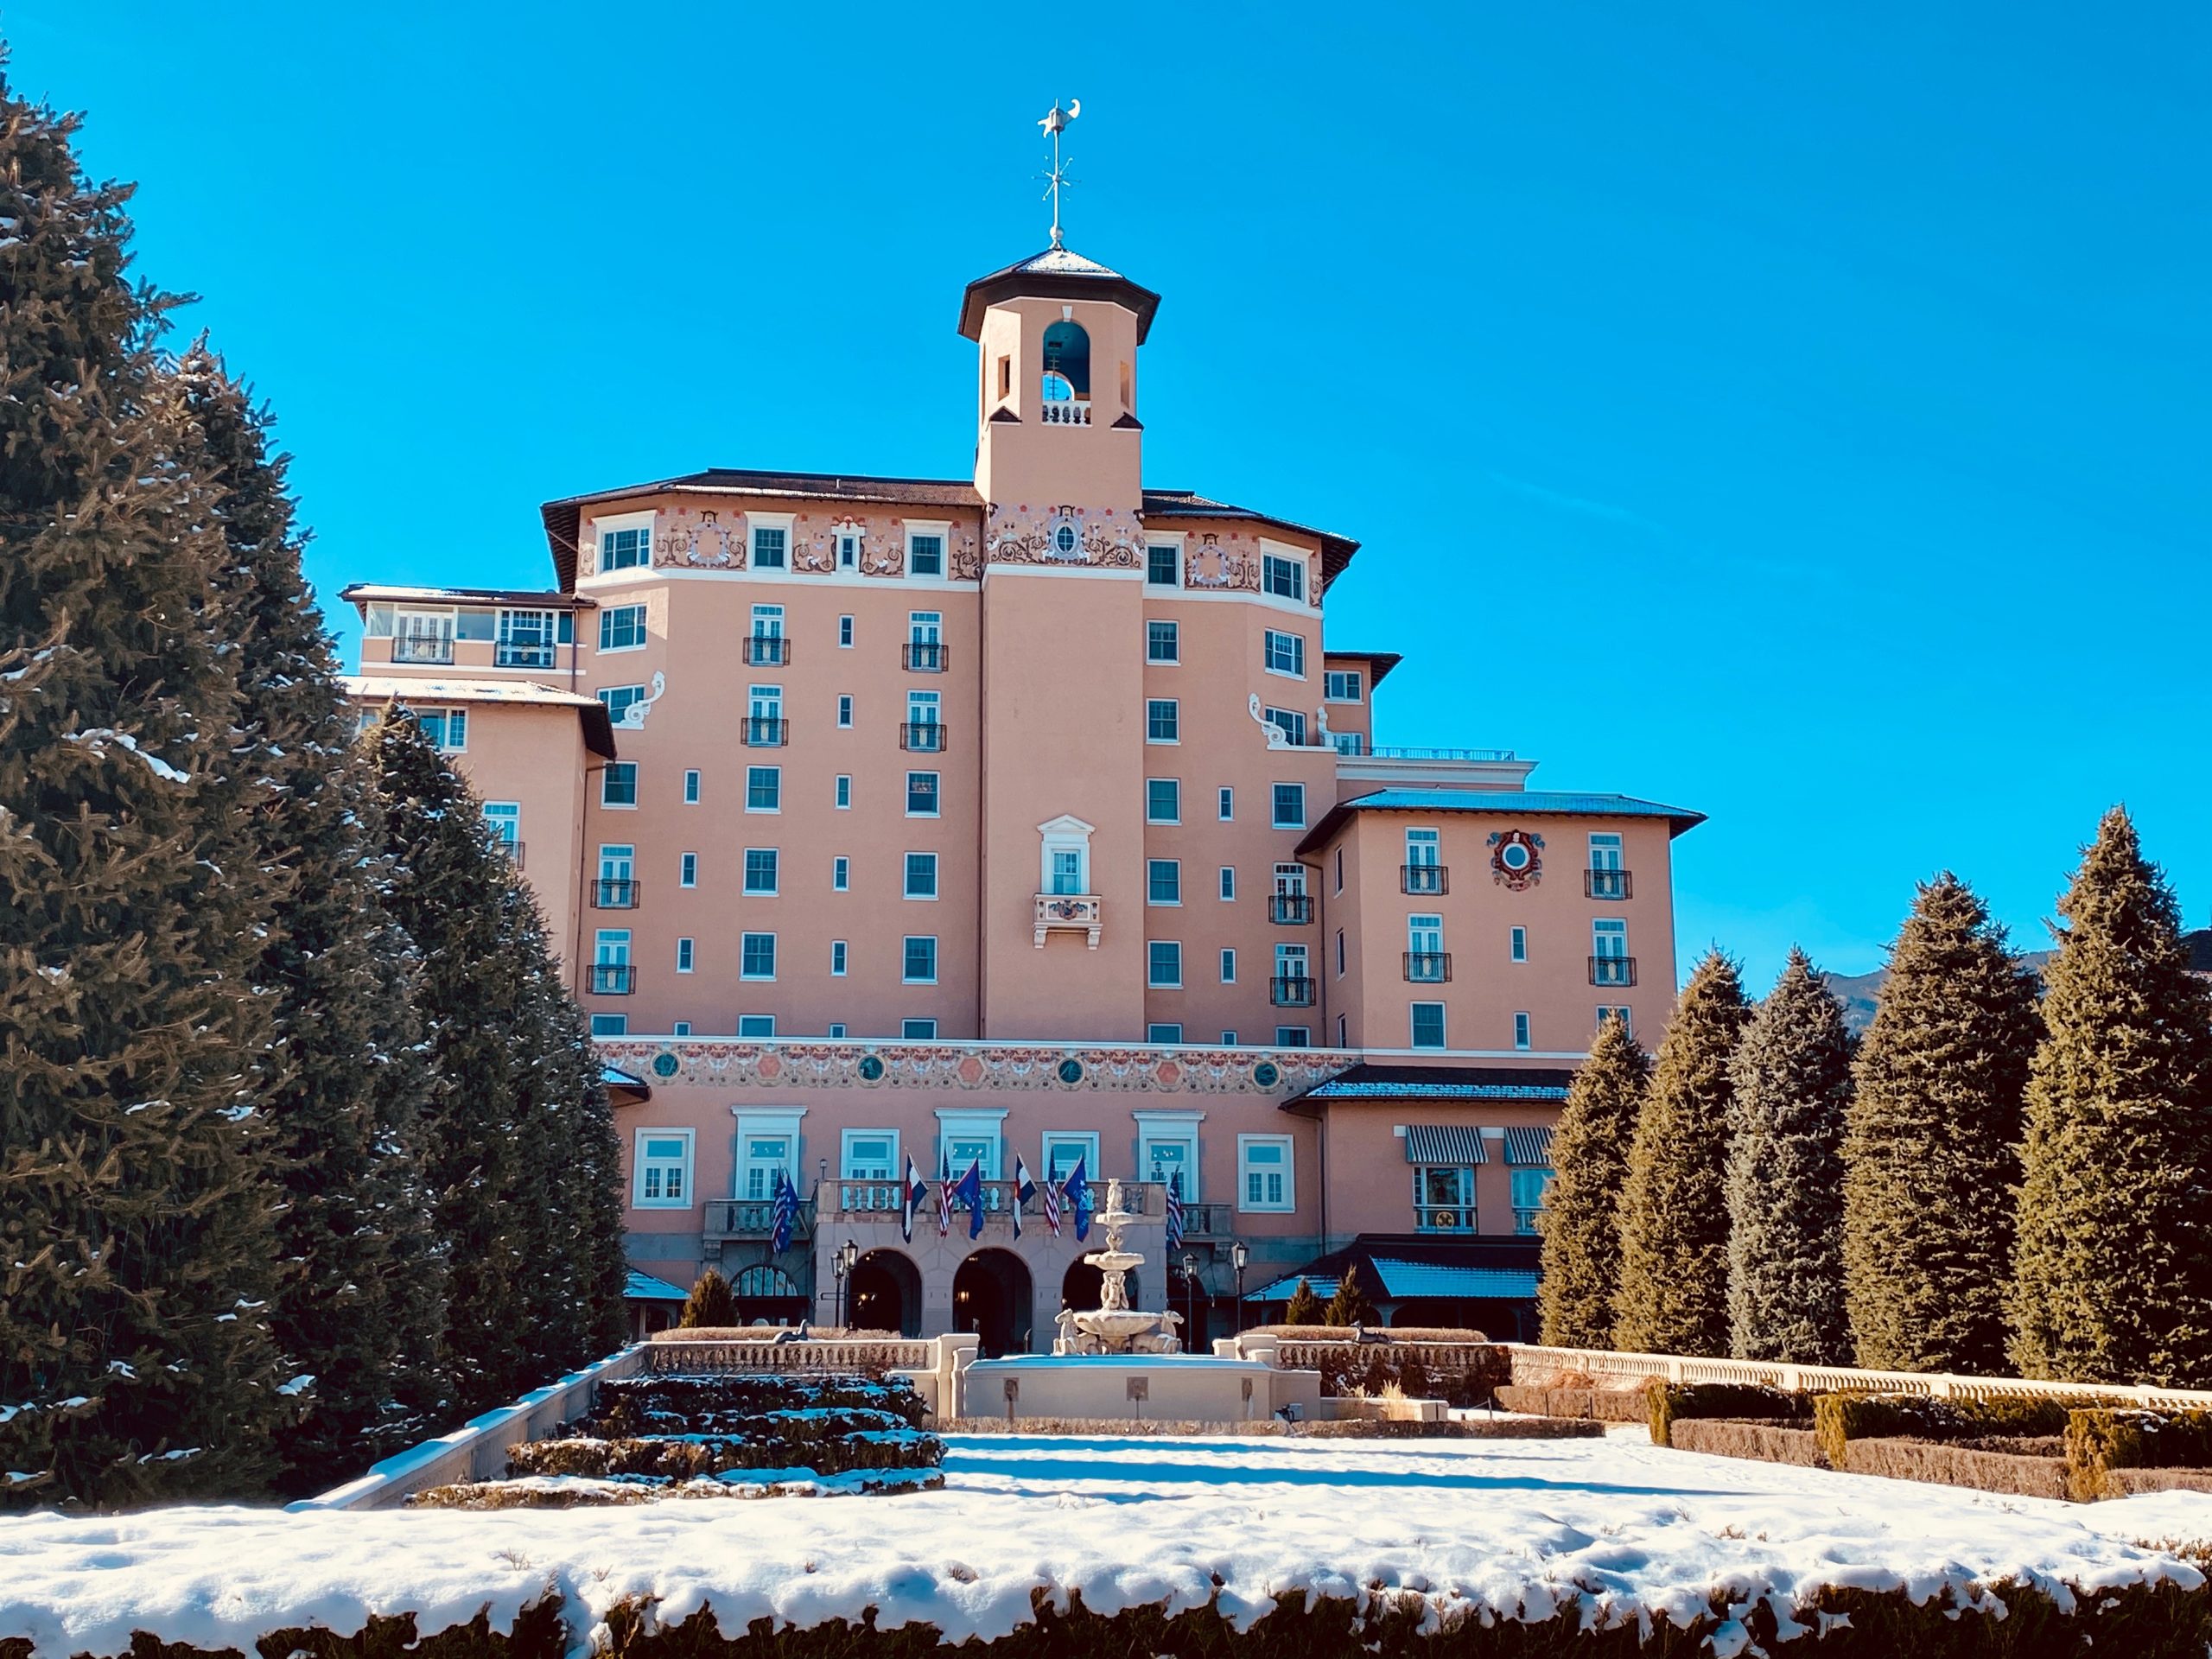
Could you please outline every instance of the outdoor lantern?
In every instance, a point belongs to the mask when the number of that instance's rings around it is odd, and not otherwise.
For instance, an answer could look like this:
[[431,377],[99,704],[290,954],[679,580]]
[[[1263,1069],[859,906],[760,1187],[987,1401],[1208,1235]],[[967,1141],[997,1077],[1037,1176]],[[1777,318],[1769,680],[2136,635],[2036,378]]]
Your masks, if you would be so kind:
[[1239,1274],[1244,1272],[1248,1265],[1249,1254],[1249,1248],[1243,1241],[1233,1242],[1230,1249],[1230,1259],[1233,1270]]

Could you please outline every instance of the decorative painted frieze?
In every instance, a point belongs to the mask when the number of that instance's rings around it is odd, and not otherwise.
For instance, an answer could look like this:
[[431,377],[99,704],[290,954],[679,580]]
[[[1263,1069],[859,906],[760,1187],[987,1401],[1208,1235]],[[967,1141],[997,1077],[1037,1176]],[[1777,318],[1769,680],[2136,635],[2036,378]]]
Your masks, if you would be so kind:
[[1111,508],[1093,509],[1065,504],[1039,510],[1024,504],[1007,509],[993,503],[986,551],[988,563],[1138,570],[1144,565],[1143,532],[1135,517]]
[[817,1087],[874,1087],[952,1091],[1060,1091],[1287,1096],[1336,1076],[1351,1062],[1314,1051],[1191,1048],[1167,1052],[1154,1049],[974,1044],[868,1044],[834,1042],[601,1039],[594,1045],[605,1063],[652,1083],[773,1090]]

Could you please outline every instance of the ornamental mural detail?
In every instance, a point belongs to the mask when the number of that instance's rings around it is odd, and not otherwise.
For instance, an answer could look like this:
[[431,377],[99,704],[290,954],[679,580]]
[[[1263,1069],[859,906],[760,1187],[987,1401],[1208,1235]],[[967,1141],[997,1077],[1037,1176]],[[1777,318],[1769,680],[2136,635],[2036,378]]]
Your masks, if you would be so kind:
[[989,509],[991,527],[985,551],[988,563],[1139,570],[1144,567],[1142,530],[1135,517],[1111,508],[1092,509],[1065,504],[1038,509],[1023,503],[1009,510],[995,502]]
[[1167,1054],[1141,1049],[1014,1046],[984,1049],[962,1045],[654,1040],[603,1039],[594,1044],[605,1064],[653,1083],[783,1090],[814,1086],[1020,1092],[1079,1090],[1109,1093],[1288,1096],[1316,1085],[1343,1071],[1348,1062],[1309,1052],[1191,1048]]
[[1256,593],[1260,590],[1261,561],[1256,541],[1247,547],[1236,546],[1243,538],[1231,531],[1224,544],[1217,532],[1203,532],[1195,544],[1185,543],[1185,585],[1190,588],[1211,591],[1246,591]]
[[746,543],[741,518],[734,516],[725,524],[722,510],[677,508],[667,516],[671,523],[655,537],[654,563],[656,567],[715,569],[742,569],[746,563]]
[[[799,513],[791,532],[785,569],[799,574],[827,574],[837,569],[837,536],[857,532],[861,539],[857,569],[865,575],[899,579],[905,575],[906,522],[900,518],[875,518],[843,512],[824,517]],[[748,538],[745,514],[741,509],[679,506],[658,510],[653,543],[653,568],[741,572],[748,569]],[[979,581],[983,569],[976,531],[971,526],[956,524],[945,531],[946,575],[954,581]],[[578,549],[582,568],[598,575],[599,551],[594,540]]]
[[1516,830],[1493,833],[1487,838],[1491,849],[1491,862],[1495,882],[1514,892],[1524,891],[1540,883],[1541,872],[1541,852],[1544,843],[1541,835]]

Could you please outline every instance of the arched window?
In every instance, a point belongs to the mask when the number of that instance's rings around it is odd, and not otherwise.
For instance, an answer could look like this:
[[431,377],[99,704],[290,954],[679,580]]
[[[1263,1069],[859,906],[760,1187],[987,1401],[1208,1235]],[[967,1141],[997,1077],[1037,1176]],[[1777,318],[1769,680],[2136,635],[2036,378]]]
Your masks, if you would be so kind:
[[1064,320],[1049,325],[1042,339],[1043,370],[1042,398],[1048,403],[1089,398],[1090,343],[1086,331],[1074,321]]
[[797,1285],[785,1273],[773,1265],[758,1264],[744,1268],[738,1274],[733,1289],[738,1297],[787,1297],[799,1294]]

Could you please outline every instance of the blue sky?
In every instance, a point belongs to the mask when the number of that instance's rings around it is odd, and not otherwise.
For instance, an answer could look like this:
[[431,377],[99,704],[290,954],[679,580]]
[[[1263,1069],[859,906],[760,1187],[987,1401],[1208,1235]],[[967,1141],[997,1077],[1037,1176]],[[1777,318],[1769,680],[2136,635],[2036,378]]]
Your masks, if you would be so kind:
[[966,476],[971,463],[972,349],[954,330],[962,284],[1044,244],[1037,116],[1078,95],[1069,242],[1166,295],[1145,363],[1148,483],[1195,488],[1358,537],[1365,549],[1327,607],[1332,642],[1408,653],[1378,702],[1386,742],[1510,747],[1541,761],[1539,785],[1630,791],[1712,815],[1675,846],[1682,957],[1718,939],[1763,986],[1795,940],[1840,972],[1876,966],[1919,877],[1955,867],[2030,945],[2102,808],[2125,799],[2198,925],[2212,920],[2212,684],[2202,636],[2212,604],[2212,10],[2191,5],[1764,4],[1004,8],[216,3],[18,0],[0,6],[16,88],[89,113],[83,148],[96,172],[138,179],[139,260],[276,407],[315,543],[309,572],[326,594],[352,578],[533,584],[548,577],[535,506],[549,497],[715,464]]

